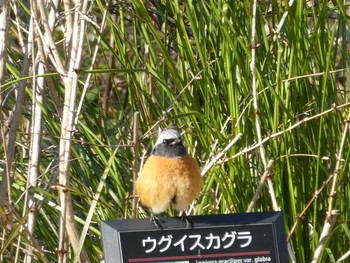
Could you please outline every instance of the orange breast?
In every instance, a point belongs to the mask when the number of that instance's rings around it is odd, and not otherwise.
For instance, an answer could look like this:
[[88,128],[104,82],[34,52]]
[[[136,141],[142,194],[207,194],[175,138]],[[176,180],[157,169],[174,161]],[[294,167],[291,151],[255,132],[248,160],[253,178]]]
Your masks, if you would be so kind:
[[153,213],[158,214],[164,212],[170,205],[173,200],[173,207],[178,211],[183,211],[187,209],[189,205],[198,195],[202,185],[202,178],[200,174],[200,170],[196,162],[190,154],[182,158],[168,158],[157,156],[150,156],[146,162],[140,175],[136,182],[136,194],[140,196],[141,204],[152,209]]

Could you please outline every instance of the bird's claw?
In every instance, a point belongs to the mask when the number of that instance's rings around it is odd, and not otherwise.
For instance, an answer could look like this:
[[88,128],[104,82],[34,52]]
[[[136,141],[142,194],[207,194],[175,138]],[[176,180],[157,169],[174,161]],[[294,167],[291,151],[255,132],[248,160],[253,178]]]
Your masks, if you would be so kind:
[[191,217],[186,215],[186,213],[183,213],[180,217],[181,221],[186,222],[186,227],[189,228],[193,228],[194,226],[192,220],[192,218]]
[[160,220],[160,218],[154,215],[152,215],[150,219],[151,223],[152,221],[158,229],[163,229],[162,225],[161,224],[162,221],[164,224],[164,221]]

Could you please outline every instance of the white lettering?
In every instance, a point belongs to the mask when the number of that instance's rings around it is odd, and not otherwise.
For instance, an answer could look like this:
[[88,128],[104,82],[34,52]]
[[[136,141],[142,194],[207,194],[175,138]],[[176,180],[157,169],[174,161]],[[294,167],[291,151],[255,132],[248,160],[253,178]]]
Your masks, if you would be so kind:
[[261,256],[260,258],[260,256],[254,259],[254,261],[255,263],[262,262],[271,262],[271,257],[269,257]]

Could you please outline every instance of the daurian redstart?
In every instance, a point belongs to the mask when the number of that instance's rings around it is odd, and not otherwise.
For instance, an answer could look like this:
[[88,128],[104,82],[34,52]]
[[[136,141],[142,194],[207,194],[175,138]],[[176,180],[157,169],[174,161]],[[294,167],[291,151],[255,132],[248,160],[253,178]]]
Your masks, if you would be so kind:
[[147,160],[136,182],[136,193],[139,197],[142,205],[151,209],[154,214],[159,214],[167,210],[170,205],[176,210],[180,212],[184,212],[196,197],[199,195],[202,184],[202,178],[198,164],[190,154],[188,154],[186,149],[182,142],[181,133],[175,129],[165,129],[160,134],[157,140],[151,155]]

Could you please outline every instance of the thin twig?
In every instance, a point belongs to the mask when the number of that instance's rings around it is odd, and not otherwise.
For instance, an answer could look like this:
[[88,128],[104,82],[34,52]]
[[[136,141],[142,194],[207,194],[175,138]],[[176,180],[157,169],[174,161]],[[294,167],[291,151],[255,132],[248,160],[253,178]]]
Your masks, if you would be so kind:
[[332,74],[341,72],[348,71],[350,70],[350,68],[343,68],[341,69],[331,70],[327,72],[322,72],[314,73],[303,75],[293,77],[282,80],[282,82],[288,82],[300,79],[305,78],[313,77],[322,76],[326,74]]
[[[108,10],[106,9],[103,15],[103,16],[100,28],[100,33],[97,39],[97,41],[90,66],[89,70],[93,70],[94,69],[94,65],[97,58],[98,53],[100,46],[102,32],[105,27]],[[83,89],[83,90],[79,104],[76,113],[74,124],[77,125],[79,117],[82,107],[85,96],[88,89],[90,85],[90,81],[92,76],[91,72],[87,74]],[[87,16],[84,15],[82,19],[85,21]],[[110,0],[109,0],[108,5],[109,6],[110,4]],[[77,71],[80,68],[76,68]],[[83,15],[83,13],[80,14]]]
[[241,133],[239,133],[222,151],[212,158],[210,162],[202,169],[201,174],[203,176],[205,176],[208,171],[214,166],[218,164],[218,162],[227,152],[239,139],[243,134]]
[[18,41],[21,48],[22,53],[25,53],[25,44],[23,38],[23,36],[21,28],[21,24],[19,20],[20,15],[18,11],[17,4],[15,0],[12,0],[13,13],[15,14],[14,16],[15,18],[14,23],[16,27],[18,36]]
[[172,102],[168,108],[166,109],[164,114],[166,114],[172,110],[173,106],[185,90],[190,87],[191,84],[196,80],[201,79],[201,75],[206,69],[207,66],[208,67],[212,64],[216,62],[216,60],[213,60],[208,63],[207,63],[206,67],[199,71],[196,75],[191,74],[192,76],[192,78],[183,88],[177,95]]
[[346,122],[344,127],[339,150],[337,156],[337,160],[334,172],[333,180],[331,190],[329,196],[329,201],[328,212],[326,216],[325,221],[320,239],[319,238],[319,243],[315,251],[312,263],[313,262],[318,262],[322,254],[323,250],[325,246],[325,243],[333,227],[339,211],[334,209],[334,206],[336,191],[338,184],[338,179],[341,168],[343,153],[347,135],[349,129],[350,121],[350,111],[347,117]]
[[347,251],[347,252],[336,261],[336,263],[344,262],[349,256],[350,258],[350,250]]
[[[66,72],[57,47],[54,39],[46,12],[43,1],[36,1],[36,4],[40,13],[41,18],[40,22],[41,21],[44,27],[45,31],[45,37],[44,35],[43,43],[47,44],[48,50],[51,55],[52,53],[52,62],[55,66],[57,71],[63,76],[67,73]],[[38,18],[36,18],[35,21],[37,23],[38,27],[38,32],[41,32],[38,23]],[[34,14],[34,12],[31,13]]]
[[[210,161],[213,156],[214,156],[216,147],[219,141],[219,139],[215,139],[214,143],[211,145],[211,149],[212,148],[210,153],[207,159],[207,161],[205,165],[206,166]],[[229,122],[232,121],[232,117],[230,115],[226,120],[224,124],[223,125],[222,130],[221,128],[220,133],[224,133],[224,131],[226,128]]]
[[349,112],[344,128],[339,150],[337,156],[337,160],[335,168],[335,175],[333,178],[332,186],[330,194],[329,205],[328,212],[328,216],[331,216],[332,214],[333,209],[335,200],[336,189],[338,185],[338,178],[342,164],[343,158],[343,153],[346,139],[349,128],[350,120],[350,112]]
[[258,143],[246,148],[232,156],[223,160],[219,160],[218,163],[224,163],[232,160],[247,153],[252,151],[261,146],[261,145],[274,138],[276,138],[300,126],[301,125],[318,118],[331,112],[350,105],[350,102],[336,106],[335,103],[331,108],[320,113],[310,117],[306,117],[298,122],[292,125],[286,129],[269,135],[263,139]]
[[[256,68],[256,18],[257,0],[254,0],[253,5],[252,27],[251,53],[252,58],[250,66],[251,67],[252,77],[252,85],[253,101],[253,105],[255,112],[255,123],[258,142],[262,140],[259,110],[259,108],[257,98],[257,89]],[[262,144],[259,148],[260,154],[265,168],[267,165],[264,148],[262,147],[263,145]]]
[[[326,74],[331,74],[348,71],[350,70],[350,68],[341,68],[343,69],[332,70],[328,72],[324,72],[314,73],[303,75],[298,76],[289,78],[282,80],[282,82],[289,82],[300,79],[318,76],[322,76]],[[240,121],[244,115],[246,111],[246,109],[250,107],[250,105],[253,101],[253,97],[245,106],[237,119],[235,123],[235,127],[237,127]],[[277,86],[276,85],[276,83],[274,83],[270,85],[272,86],[266,87],[258,92],[257,95],[258,96],[262,94],[271,87]],[[249,98],[245,98],[246,101]]]
[[268,176],[270,176],[270,172],[275,161],[272,159],[271,159],[268,164],[264,173],[261,177],[260,180],[259,185],[251,201],[247,210],[247,212],[251,212],[255,206],[256,204],[256,202],[262,190]]
[[[50,261],[46,258],[45,254],[35,238],[30,232],[27,228],[25,223],[28,216],[31,211],[31,209],[27,210],[27,212],[22,216],[19,215],[15,209],[11,208],[11,212],[10,212],[13,216],[13,220],[17,222],[13,227],[12,232],[18,232],[19,228],[23,228],[24,233],[20,232],[23,234],[27,234],[28,241],[30,242],[32,247],[34,248],[33,252],[35,251],[37,255],[35,256],[41,260],[39,261],[46,263]],[[10,207],[10,203],[5,203],[6,207]],[[20,244],[18,244],[16,248],[21,249]],[[16,262],[18,261],[13,261]]]
[[299,223],[303,218],[305,214],[310,207],[324,189],[329,183],[333,177],[334,177],[335,173],[332,173],[322,185],[314,194],[310,201],[308,203],[303,210],[298,216],[288,235],[287,241],[288,239],[288,242],[291,238],[296,228]]
[[319,243],[315,251],[313,258],[311,262],[313,263],[317,263],[320,262],[323,250],[325,246],[326,241],[333,228],[337,218],[339,214],[339,211],[337,210],[333,210],[332,209],[330,217],[329,215],[327,215],[326,220],[319,239]]
[[[113,148],[120,147],[133,147],[133,145],[131,144],[108,144],[94,143],[83,140],[75,139],[71,138],[73,139],[68,139],[73,143],[79,143],[82,145],[87,145],[95,147]],[[60,136],[56,136],[43,131],[44,132],[40,133],[41,136],[45,136],[61,140],[69,140]],[[17,132],[17,134],[30,135],[34,134],[33,133],[29,132]]]
[[[0,58],[0,85],[4,84],[6,80],[7,76],[7,71],[6,67],[8,60],[7,52],[9,40],[8,42],[9,23],[10,3],[4,0],[1,0],[0,3],[1,7],[0,20],[0,53],[2,54]],[[6,163],[5,168],[0,185],[0,207],[2,204],[2,200],[10,200],[6,197],[10,197],[10,184],[11,186],[10,169],[11,171],[10,165],[12,162],[12,148],[9,152],[8,147],[4,147],[5,151],[4,151]],[[4,129],[2,131],[4,144],[13,145],[14,148],[14,142],[7,142],[5,137],[8,132],[8,130]],[[3,96],[4,95],[0,94],[0,110],[2,116],[2,114]],[[18,125],[15,124],[13,128],[9,130],[15,132],[17,129]],[[1,115],[1,126],[4,127],[4,124]],[[22,88],[19,95],[21,95],[24,91]],[[16,104],[16,108],[21,106],[21,104]],[[12,126],[12,120],[8,123]],[[18,122],[16,117],[15,123],[19,123]],[[19,116],[21,113],[19,111]]]
[[[22,115],[23,103],[26,92],[25,91],[27,82],[23,80],[18,83],[16,96],[13,100],[16,102],[13,113],[10,117],[7,125],[1,124],[2,127],[7,127],[1,129],[2,136],[4,147],[5,164],[1,183],[0,184],[0,207],[5,207],[4,202],[11,204],[11,190],[12,166],[17,138],[17,132]],[[10,1],[0,1],[1,10],[0,15],[0,52],[2,55],[0,59],[0,85],[3,85],[6,78],[6,64],[8,56],[7,57],[8,31],[8,17],[10,10]],[[28,75],[30,60],[32,53],[33,35],[29,33],[27,42],[26,51],[22,59],[21,77]],[[28,27],[32,30],[33,26],[32,20]],[[8,216],[12,220],[12,212]],[[3,101],[0,98],[1,106]],[[0,261],[3,259],[1,254]],[[2,98],[2,93],[0,96]],[[1,116],[1,121],[3,121]],[[5,235],[5,230],[3,234]]]
[[[251,66],[252,76],[252,85],[253,101],[253,105],[255,113],[255,125],[258,143],[261,143],[262,140],[261,125],[259,107],[257,97],[257,89],[256,66],[256,45],[257,47],[256,38],[256,18],[257,0],[254,0],[253,5],[252,28],[251,52],[252,56]],[[267,182],[270,195],[274,210],[279,211],[280,210],[278,205],[273,186],[272,180],[267,176]],[[268,162],[265,154],[265,150],[262,143],[260,144],[259,149],[261,160],[263,164],[265,172],[267,170]]]
[[106,180],[110,170],[113,164],[115,156],[119,149],[117,147],[113,152],[109,158],[107,165],[102,175],[96,190],[96,193],[94,193],[90,207],[88,214],[84,223],[84,226],[79,240],[78,245],[74,259],[73,263],[82,262],[87,262],[85,261],[79,260],[79,256],[83,249],[84,240],[85,240],[88,231],[91,224],[92,219],[101,194]]
[[[163,113],[162,117],[158,119],[158,121],[154,124],[152,126],[146,133],[145,132],[141,138],[141,140],[147,137],[152,130],[167,119],[167,115],[173,108],[173,106],[185,90],[190,87],[191,84],[196,80],[200,79],[200,75],[203,73],[206,68],[204,68],[198,72],[183,88],[177,95],[173,100],[169,107],[163,112]],[[211,61],[206,65],[208,67],[215,62],[217,61],[215,60]]]

